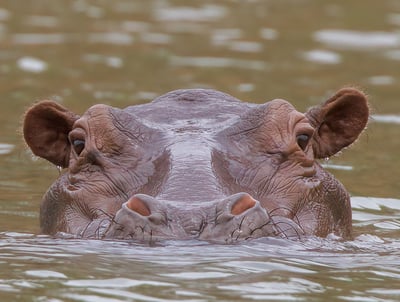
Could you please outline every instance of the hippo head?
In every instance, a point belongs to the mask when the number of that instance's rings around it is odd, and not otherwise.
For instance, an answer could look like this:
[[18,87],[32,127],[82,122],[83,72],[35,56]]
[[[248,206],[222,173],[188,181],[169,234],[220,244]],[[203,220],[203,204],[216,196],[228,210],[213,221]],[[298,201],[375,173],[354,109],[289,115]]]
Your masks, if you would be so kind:
[[178,90],[160,97],[148,104],[131,106],[123,110],[104,105],[95,105],[79,116],[53,101],[41,101],[27,111],[23,128],[25,140],[33,153],[65,169],[45,194],[41,205],[40,220],[42,232],[48,234],[67,233],[86,238],[132,239],[149,242],[153,240],[194,238],[220,242],[230,242],[266,236],[294,238],[304,235],[326,236],[331,233],[347,238],[351,236],[351,208],[348,194],[342,185],[318,163],[318,159],[330,157],[354,142],[366,126],[370,114],[365,94],[353,88],[344,88],[322,104],[312,108],[304,114],[299,112],[287,101],[278,99],[259,105],[242,102],[226,94],[212,90]]

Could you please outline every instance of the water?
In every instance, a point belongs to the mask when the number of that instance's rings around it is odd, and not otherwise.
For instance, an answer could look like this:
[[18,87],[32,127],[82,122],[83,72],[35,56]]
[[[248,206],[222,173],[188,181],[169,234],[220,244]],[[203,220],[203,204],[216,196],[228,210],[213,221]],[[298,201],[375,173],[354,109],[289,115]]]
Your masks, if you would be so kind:
[[2,301],[32,301],[32,296],[37,301],[251,301],[322,301],[328,297],[330,301],[398,301],[399,293],[398,283],[400,276],[399,258],[400,243],[394,239],[384,239],[375,235],[364,234],[349,242],[340,242],[330,239],[311,238],[301,242],[291,242],[280,239],[260,239],[249,243],[232,246],[226,245],[211,245],[194,241],[182,242],[168,242],[152,247],[123,242],[68,240],[59,240],[19,233],[1,233],[0,262],[2,269],[0,273],[0,288]]
[[[398,301],[400,297],[400,186],[399,131],[400,109],[398,101],[400,74],[400,3],[392,0],[361,2],[304,0],[260,1],[133,1],[39,0],[35,1],[5,0],[0,2],[0,227],[0,301],[298,301]],[[214,88],[251,102],[261,102],[275,98],[285,98],[301,110],[318,103],[335,90],[345,85],[355,85],[366,90],[370,98],[373,115],[367,132],[351,149],[322,163],[343,182],[352,195],[355,240],[342,242],[334,238],[309,238],[302,241],[263,239],[237,245],[215,245],[193,241],[169,241],[150,247],[128,242],[57,239],[38,235],[38,209],[43,193],[59,172],[57,168],[31,156],[21,139],[20,130],[23,111],[36,100],[52,97],[79,114],[95,103],[104,103],[119,107],[146,102],[170,90],[195,87]]]

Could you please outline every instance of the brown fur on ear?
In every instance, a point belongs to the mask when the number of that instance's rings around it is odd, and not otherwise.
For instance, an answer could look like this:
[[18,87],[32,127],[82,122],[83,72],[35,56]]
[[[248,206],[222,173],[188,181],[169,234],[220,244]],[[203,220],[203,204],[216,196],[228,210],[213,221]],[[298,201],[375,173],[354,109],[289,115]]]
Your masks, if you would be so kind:
[[343,88],[321,105],[312,108],[305,114],[316,130],[313,139],[313,149],[316,158],[322,158],[331,156],[353,143],[359,136],[366,126],[369,118],[369,108],[366,95],[361,91],[354,88]]
[[26,113],[24,118],[23,131],[24,139],[34,154],[48,160],[54,164],[66,168],[69,163],[70,145],[68,139],[68,135],[71,130],[74,122],[80,117],[54,101],[49,101],[45,100],[38,103],[29,108]]

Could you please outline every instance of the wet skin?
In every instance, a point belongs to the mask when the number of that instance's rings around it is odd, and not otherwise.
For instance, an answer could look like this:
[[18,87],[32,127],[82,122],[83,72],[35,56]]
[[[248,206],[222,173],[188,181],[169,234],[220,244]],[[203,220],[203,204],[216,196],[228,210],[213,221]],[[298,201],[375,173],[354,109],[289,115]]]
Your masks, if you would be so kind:
[[287,100],[275,100],[259,105],[242,102],[226,94],[212,90],[177,90],[162,96],[148,104],[131,106],[122,110],[104,105],[95,105],[79,116],[53,101],[41,101],[27,111],[24,122],[24,137],[33,153],[64,169],[62,175],[56,180],[43,197],[40,214],[41,231],[46,234],[68,233],[87,238],[133,239],[147,242],[162,239],[185,239],[194,238],[219,242],[232,242],[267,236],[297,238],[306,235],[326,236],[331,233],[344,238],[351,237],[351,210],[349,196],[342,184],[320,166],[317,159],[331,156],[353,143],[366,126],[369,114],[367,101],[364,93],[352,88],[344,88],[322,104],[300,114]]

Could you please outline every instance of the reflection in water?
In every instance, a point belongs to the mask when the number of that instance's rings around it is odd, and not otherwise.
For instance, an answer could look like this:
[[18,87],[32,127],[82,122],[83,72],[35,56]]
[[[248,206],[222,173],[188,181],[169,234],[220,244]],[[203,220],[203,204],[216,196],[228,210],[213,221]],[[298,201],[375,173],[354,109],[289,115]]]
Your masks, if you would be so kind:
[[400,115],[380,115],[376,114],[372,116],[372,119],[374,122],[385,123],[400,124]]
[[65,43],[68,39],[67,35],[54,33],[50,34],[34,33],[35,34],[29,33],[24,33],[20,34],[15,34],[12,39],[13,40],[13,44],[28,45],[41,45],[58,44]]
[[227,28],[225,29],[218,29],[214,30],[211,36],[211,40],[213,45],[217,46],[224,45],[228,45],[233,40],[241,38],[243,35],[243,31],[237,28]]
[[254,53],[261,52],[263,49],[263,47],[261,43],[248,41],[235,41],[231,43],[230,44],[229,48],[233,51],[244,52],[250,53]]
[[160,45],[164,44],[168,44],[170,43],[172,39],[170,35],[165,34],[161,33],[143,33],[141,36],[141,41],[145,43],[152,44],[160,44]]
[[91,43],[103,43],[107,44],[124,45],[129,45],[133,43],[134,39],[128,34],[126,34],[118,32],[108,32],[104,33],[94,33],[89,35],[88,40]]
[[304,58],[309,61],[317,63],[326,64],[336,64],[341,63],[341,56],[335,52],[322,50],[311,50],[313,51],[305,52],[303,55]]
[[87,54],[82,57],[85,62],[99,64],[104,64],[110,67],[117,68],[122,68],[124,64],[122,59],[118,57],[112,56],[104,56],[96,54]]
[[260,35],[262,39],[269,40],[274,40],[278,38],[279,34],[277,30],[270,28],[261,28],[260,31]]
[[11,153],[15,146],[11,144],[0,143],[0,155],[8,154]]
[[53,16],[49,16],[31,15],[33,16],[28,16],[24,21],[25,24],[29,26],[30,26],[44,27],[51,28],[58,25],[59,23],[59,21],[57,17]]
[[216,5],[205,5],[199,8],[189,7],[164,7],[156,8],[154,13],[156,20],[161,21],[167,22],[174,21],[199,22],[205,22],[216,21],[222,18],[227,14],[227,10],[225,7]]
[[382,76],[373,76],[369,78],[368,77],[368,82],[373,85],[391,85],[395,83],[395,79],[394,78],[390,76],[385,76],[386,75]]
[[176,56],[171,58],[171,64],[174,66],[197,67],[220,68],[224,68],[229,67],[241,69],[262,70],[267,70],[267,64],[262,61],[255,61],[235,59],[230,58],[212,57],[180,57]]
[[384,53],[385,58],[386,57],[393,60],[400,60],[400,50],[390,50]]
[[322,167],[329,170],[329,169],[338,170],[350,171],[354,169],[352,166],[344,165],[339,165],[324,163],[326,164],[322,164]]
[[[39,1],[4,1],[0,4],[0,89],[2,95],[0,119],[0,301],[251,301],[340,301],[398,301],[400,296],[400,240],[399,139],[399,114],[400,8],[396,1],[363,1],[362,9],[350,1],[331,3],[316,0],[294,1],[246,1],[210,2],[154,0],[130,1],[43,0]],[[302,110],[316,104],[329,92],[347,84],[364,87],[370,95],[374,114],[366,135],[353,149],[322,164],[344,182],[352,195],[391,197],[387,198],[352,197],[355,240],[343,242],[335,238],[310,238],[299,242],[266,238],[236,245],[212,245],[205,242],[164,242],[151,247],[129,242],[63,240],[30,234],[37,232],[39,203],[44,191],[58,174],[57,169],[40,160],[34,160],[22,144],[19,130],[22,113],[33,101],[55,95],[57,100],[81,113],[97,101],[121,107],[150,100],[170,90],[189,87],[213,87],[243,99],[260,102],[276,98],[286,98]]]
[[47,63],[39,59],[31,57],[22,57],[17,61],[17,65],[20,69],[28,72],[39,73],[45,71],[47,68]]
[[364,32],[345,30],[321,30],[314,33],[314,39],[319,42],[320,42],[339,48],[344,49],[348,48],[353,49],[367,50],[368,51],[378,48],[399,47],[400,45],[400,37],[398,33],[380,32]]

